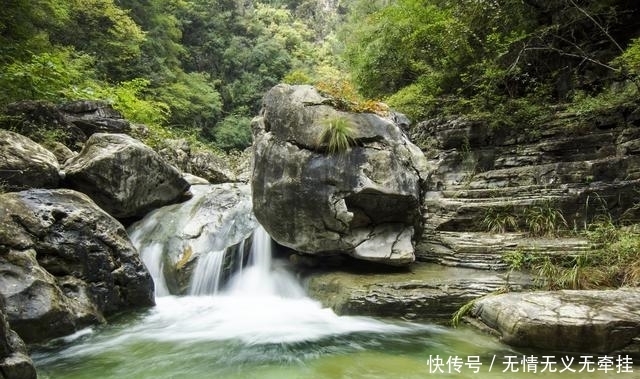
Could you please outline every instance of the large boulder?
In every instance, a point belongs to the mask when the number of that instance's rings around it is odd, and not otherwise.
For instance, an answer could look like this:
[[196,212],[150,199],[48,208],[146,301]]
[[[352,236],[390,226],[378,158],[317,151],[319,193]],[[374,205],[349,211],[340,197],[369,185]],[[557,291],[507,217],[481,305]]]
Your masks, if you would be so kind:
[[[541,349],[551,351],[597,354],[609,354],[620,351],[633,344],[640,334],[640,291],[636,289],[623,289],[619,290],[604,290],[578,291],[570,290],[550,292],[510,293],[482,298],[477,301],[472,311],[472,315],[498,334],[503,342],[512,346]],[[639,353],[636,346],[635,354]]]
[[88,137],[95,133],[101,132],[118,133],[128,133],[132,131],[129,121],[125,120],[120,112],[116,111],[111,105],[102,101],[80,100],[60,105],[44,101],[24,101],[8,104],[3,110],[5,115],[4,119],[0,119],[0,127],[17,131],[48,147],[54,139],[75,151],[80,150]]
[[[332,106],[332,100],[323,96],[310,86],[277,85],[266,94],[261,117],[254,119],[254,171],[252,184],[255,215],[275,241],[300,252],[314,254],[346,253],[360,259],[396,265],[407,264],[414,261],[413,236],[419,227],[420,189],[426,170],[426,160],[421,151],[410,142],[397,125],[390,120],[371,113],[354,113],[338,110]],[[328,121],[341,120],[352,126],[355,145],[341,153],[328,153],[326,144],[317,143]]]
[[153,282],[121,224],[101,209],[85,195],[68,189],[50,190],[39,189],[0,195],[0,294],[6,298],[6,313],[11,326],[28,344],[72,333],[82,327],[103,321],[104,317],[126,309],[154,305]]
[[16,333],[9,326],[4,310],[4,301],[0,295],[0,378],[5,379],[36,379],[37,375],[24,343]]
[[[248,184],[226,183],[211,185],[192,185],[193,197],[184,203],[169,205],[153,211],[128,228],[131,239],[155,279],[157,295],[182,294],[195,289],[190,286],[194,270],[201,258],[211,253],[223,255],[223,271],[218,277],[221,282],[228,278],[232,272],[242,264],[242,259],[232,254],[239,244],[250,236],[257,224],[252,212],[250,188]],[[214,277],[217,272],[209,272],[209,276]]]
[[57,186],[60,180],[58,163],[56,157],[50,152],[32,140],[19,134],[0,129],[0,185],[11,191],[17,191],[30,188],[53,188]]
[[69,160],[64,167],[68,185],[72,188],[89,195],[99,206],[115,217],[122,219],[142,216],[149,211],[160,206],[179,201],[188,189],[189,185],[175,168],[168,164],[153,150],[139,141],[127,135],[97,133],[90,137],[79,155]]

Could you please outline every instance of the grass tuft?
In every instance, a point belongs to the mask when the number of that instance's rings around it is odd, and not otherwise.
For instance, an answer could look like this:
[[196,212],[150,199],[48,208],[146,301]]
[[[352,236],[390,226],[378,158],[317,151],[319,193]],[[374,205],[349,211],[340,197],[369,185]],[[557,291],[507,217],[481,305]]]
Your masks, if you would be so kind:
[[351,121],[343,117],[337,117],[322,121],[323,128],[318,138],[316,144],[317,148],[325,148],[327,152],[332,154],[345,152],[356,143],[354,136],[355,134],[355,127]]

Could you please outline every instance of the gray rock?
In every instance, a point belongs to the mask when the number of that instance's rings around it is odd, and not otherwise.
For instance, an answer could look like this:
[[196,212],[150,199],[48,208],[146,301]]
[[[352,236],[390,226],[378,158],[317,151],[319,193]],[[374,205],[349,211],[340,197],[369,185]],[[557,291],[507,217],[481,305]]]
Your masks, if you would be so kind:
[[138,140],[122,134],[107,134],[97,133],[90,137],[80,154],[67,162],[64,167],[68,184],[72,188],[89,195],[98,205],[116,218],[139,217],[157,207],[178,201],[183,197],[189,186],[177,170],[162,160],[158,154]]
[[180,139],[176,140],[166,140],[164,143],[165,147],[159,150],[159,154],[168,162],[176,167],[183,172],[201,177],[213,184],[231,182],[236,181],[236,177],[232,170],[228,160],[224,160],[222,157],[207,151],[197,151],[193,149],[185,139]]
[[40,189],[0,195],[0,294],[6,298],[6,313],[13,329],[28,343],[37,342],[71,333],[84,326],[104,321],[104,317],[126,309],[154,305],[153,284],[151,278],[130,241],[122,225],[102,210],[84,194],[65,189],[49,190]]
[[33,363],[28,354],[27,349],[24,343],[20,338],[10,327],[7,321],[4,309],[4,301],[0,295],[0,378],[7,379],[36,379],[37,375]]
[[[252,184],[254,211],[258,220],[278,243],[304,253],[315,254],[346,253],[361,259],[396,265],[408,264],[414,260],[412,241],[414,231],[419,229],[420,184],[426,172],[426,160],[418,148],[409,142],[396,124],[375,114],[357,114],[340,111],[329,105],[330,100],[321,96],[313,87],[278,85],[269,91],[264,99],[263,116],[254,120],[254,167]],[[344,119],[353,125],[356,144],[344,153],[328,154],[325,147],[316,143],[323,129],[323,122],[334,118]]]
[[46,144],[46,148],[53,153],[57,160],[59,164],[63,165],[67,161],[77,155],[77,153],[73,151],[63,144],[59,142],[55,141],[50,143]]
[[[589,249],[589,242],[576,238],[558,238],[553,241],[532,239],[527,236],[527,212],[537,205],[550,206],[566,219],[566,224],[558,223],[557,227],[565,231],[583,229],[594,220],[604,215],[629,223],[640,221],[640,209],[637,205],[637,189],[640,184],[640,158],[636,149],[640,135],[632,121],[627,121],[613,110],[604,129],[598,120],[585,121],[574,114],[560,113],[533,132],[516,128],[499,130],[489,127],[485,122],[460,118],[427,120],[410,128],[411,137],[427,154],[431,170],[428,178],[422,204],[423,224],[422,234],[416,245],[416,259],[449,265],[490,269],[504,269],[503,255],[517,250],[542,254],[578,255]],[[505,233],[490,233],[485,222],[492,215],[500,217],[511,216],[517,225],[506,228]]]
[[514,275],[508,278],[505,274],[482,270],[446,267],[433,264],[415,263],[409,269],[391,273],[333,271],[323,273],[315,269],[306,280],[306,289],[310,296],[320,301],[325,306],[333,308],[338,314],[396,317],[415,320],[449,321],[454,313],[467,302],[508,286],[514,290],[532,287],[531,280],[524,275]]
[[640,333],[640,291],[636,289],[619,289],[621,290],[566,291],[519,293],[509,293],[483,298],[477,301],[472,311],[472,315],[484,324],[497,332],[503,342],[513,346],[535,348],[550,351],[597,354],[610,354],[621,350],[633,343]]
[[10,191],[17,191],[30,188],[55,188],[59,182],[59,167],[56,157],[50,152],[40,145],[28,138],[19,134],[4,130],[0,130],[0,184]]
[[130,123],[124,119],[121,113],[117,111],[109,104],[102,101],[80,100],[64,104],[59,107],[66,121],[74,125],[84,132],[86,136],[90,136],[95,133],[126,133],[130,132]]

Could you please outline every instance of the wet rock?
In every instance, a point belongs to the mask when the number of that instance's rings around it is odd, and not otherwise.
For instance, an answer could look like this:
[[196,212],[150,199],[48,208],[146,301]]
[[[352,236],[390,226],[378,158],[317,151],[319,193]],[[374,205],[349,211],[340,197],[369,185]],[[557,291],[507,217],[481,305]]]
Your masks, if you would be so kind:
[[[420,186],[426,171],[426,161],[419,149],[409,142],[398,126],[389,120],[374,114],[342,112],[330,105],[331,101],[318,93],[313,87],[278,85],[268,92],[264,99],[263,115],[254,121],[254,168],[252,181],[254,210],[257,218],[276,242],[295,250],[310,254],[330,254],[341,252],[361,259],[393,265],[404,265],[414,261],[413,236],[419,225]],[[325,145],[316,143],[325,123],[339,118],[353,127],[355,145],[342,153],[328,153]]]
[[43,147],[32,140],[19,134],[0,129],[0,185],[11,191],[17,191],[30,188],[55,188],[58,184],[60,179],[59,174],[59,166],[55,156]]
[[[156,290],[159,295],[176,294],[184,294],[188,292],[193,271],[198,262],[204,255],[229,250],[248,238],[257,226],[252,211],[250,188],[248,184],[227,183],[212,185],[196,185],[192,187],[193,197],[184,203],[166,206],[151,212],[140,221],[130,226],[128,230],[133,243],[138,249],[148,268],[156,279]],[[242,256],[239,260],[226,255],[225,268],[222,275],[227,277],[238,264],[242,264]]]
[[28,343],[37,342],[71,333],[85,326],[104,321],[104,317],[123,310],[154,305],[153,282],[121,224],[102,210],[84,194],[65,189],[53,190],[39,189],[0,195],[0,288],[0,294],[6,298],[6,314],[13,329]]
[[[472,311],[472,316],[497,333],[503,342],[513,346],[541,349],[562,352],[597,354],[609,354],[621,351],[634,343],[640,333],[640,291],[636,289],[622,289],[618,290],[565,291],[518,293],[510,293],[487,297],[477,301]],[[640,351],[630,351],[637,355]]]
[[80,154],[66,163],[64,169],[69,187],[89,195],[100,207],[116,218],[123,219],[142,216],[149,211],[160,206],[176,202],[182,199],[189,186],[178,171],[161,159],[159,155],[150,148],[134,138],[120,134],[105,134],[99,133],[91,136]]
[[36,379],[37,375],[33,363],[28,354],[27,349],[24,343],[20,338],[10,327],[7,321],[4,309],[4,301],[0,295],[0,378],[7,379]]

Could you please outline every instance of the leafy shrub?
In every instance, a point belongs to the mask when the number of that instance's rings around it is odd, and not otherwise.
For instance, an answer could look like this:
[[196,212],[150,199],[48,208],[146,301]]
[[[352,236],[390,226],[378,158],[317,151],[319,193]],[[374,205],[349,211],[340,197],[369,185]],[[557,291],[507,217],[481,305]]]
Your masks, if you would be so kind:
[[78,53],[70,49],[60,49],[49,52],[33,55],[26,61],[15,61],[4,68],[0,75],[0,86],[4,89],[0,93],[0,103],[6,104],[10,102],[22,100],[46,100],[57,101],[61,99],[75,99],[82,98],[87,92],[87,88],[96,85],[88,80],[92,75],[93,59],[87,55]]
[[148,100],[143,97],[143,91],[149,86],[150,82],[146,79],[137,78],[126,82],[123,82],[114,87],[103,87],[97,90],[94,98],[99,99],[103,99],[113,104],[114,108],[123,113],[126,118],[134,122],[152,125],[160,125],[165,123],[170,115],[170,110],[168,104],[161,102],[152,100]]
[[372,100],[368,100],[359,95],[352,83],[348,80],[339,78],[340,79],[327,79],[317,82],[315,85],[318,91],[330,97],[333,106],[338,109],[346,111],[362,113],[366,112],[371,113],[375,113],[383,116],[388,113],[388,108],[385,104]]
[[227,151],[234,150],[243,150],[252,144],[251,119],[247,117],[235,114],[227,117],[215,127],[213,134],[216,147],[217,146],[221,149]]
[[355,132],[355,128],[351,121],[342,117],[337,117],[322,121],[322,130],[316,142],[316,146],[319,148],[323,148],[330,153],[341,153],[346,151],[356,142],[354,138]]

